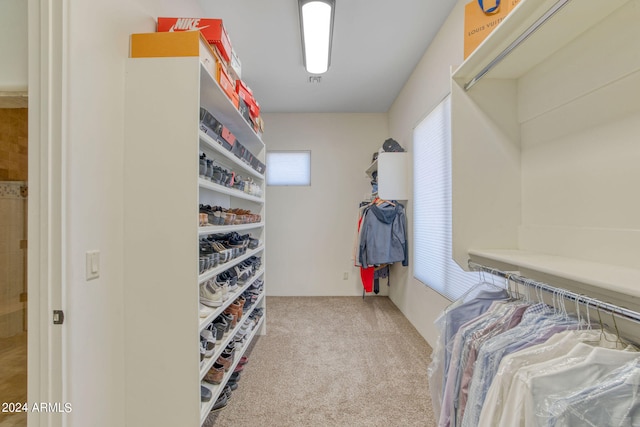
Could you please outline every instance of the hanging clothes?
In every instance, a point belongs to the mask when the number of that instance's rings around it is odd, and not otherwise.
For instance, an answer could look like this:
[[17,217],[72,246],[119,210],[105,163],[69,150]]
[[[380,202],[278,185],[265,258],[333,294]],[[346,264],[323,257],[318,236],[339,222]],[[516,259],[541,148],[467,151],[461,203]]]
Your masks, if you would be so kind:
[[403,204],[384,201],[380,204],[374,202],[364,212],[360,230],[359,261],[364,268],[383,264],[390,264],[401,261],[403,266],[408,266],[408,249],[405,210]]
[[[439,427],[494,427],[603,426],[640,426],[640,354],[635,347],[622,343],[619,337],[602,330],[589,330],[584,322],[541,303],[532,303],[515,300],[493,300],[487,307],[487,300],[466,297],[456,302],[435,322],[440,332],[428,371],[434,406]],[[476,310],[476,317],[463,316],[455,318],[465,307],[484,306],[486,310]]]
[[388,276],[388,269],[380,271],[379,267],[401,261],[403,266],[408,266],[408,247],[406,227],[406,218],[404,206],[397,202],[387,201],[377,198],[370,202],[362,203],[358,209],[357,231],[355,236],[353,253],[354,265],[359,266],[362,284],[365,292],[379,292],[379,278]]

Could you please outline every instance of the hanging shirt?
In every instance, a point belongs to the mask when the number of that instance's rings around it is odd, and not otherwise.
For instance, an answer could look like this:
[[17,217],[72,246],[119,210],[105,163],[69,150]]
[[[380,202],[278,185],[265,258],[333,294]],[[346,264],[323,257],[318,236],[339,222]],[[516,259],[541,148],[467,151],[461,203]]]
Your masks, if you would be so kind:
[[554,396],[555,400],[549,409],[548,417],[540,416],[540,425],[551,427],[568,427],[572,426],[595,427],[607,426],[614,427],[631,427],[640,425],[640,362],[636,359],[613,371],[600,381],[586,388],[559,398]]
[[493,382],[490,387],[481,411],[478,427],[494,427],[498,425],[515,375],[520,369],[567,355],[579,342],[591,342],[601,346],[610,346],[607,348],[615,348],[614,338],[603,331],[597,330],[570,330],[555,334],[545,342],[506,356],[502,360]]

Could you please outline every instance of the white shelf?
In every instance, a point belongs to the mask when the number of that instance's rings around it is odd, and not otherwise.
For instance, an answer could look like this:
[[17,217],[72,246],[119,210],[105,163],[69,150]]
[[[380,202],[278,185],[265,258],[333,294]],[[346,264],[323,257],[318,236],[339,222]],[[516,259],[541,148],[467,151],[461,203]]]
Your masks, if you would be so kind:
[[242,231],[256,229],[265,227],[265,222],[259,222],[257,223],[253,223],[233,225],[213,226],[199,227],[198,233],[201,237],[203,235],[214,234],[224,234],[236,231]]
[[206,327],[209,324],[217,317],[239,296],[258,279],[263,276],[265,271],[264,267],[259,270],[243,285],[230,294],[228,300],[224,302],[220,307],[214,308],[216,309],[211,308],[211,312],[208,314],[206,318],[201,318],[199,331],[202,332]]
[[[255,309],[264,297],[264,290],[257,299],[253,306],[245,313],[243,309],[243,316],[233,329],[227,332],[220,343],[216,342],[216,350],[212,356],[204,359],[201,367],[200,368],[200,379],[202,380],[206,374],[213,365],[230,341],[241,328],[242,324]],[[233,303],[233,300],[229,301]]]
[[[129,58],[126,65],[124,178],[127,183],[124,192],[124,251],[123,280],[127,305],[124,311],[124,318],[128,326],[125,334],[125,369],[128,373],[124,391],[138,404],[127,407],[124,415],[128,425],[178,425],[191,427],[202,426],[200,392],[199,333],[219,310],[212,310],[204,320],[199,316],[199,284],[256,254],[262,256],[262,268],[256,273],[264,277],[264,222],[224,226],[198,227],[198,207],[203,197],[219,201],[229,208],[253,209],[254,203],[264,219],[264,199],[199,178],[197,154],[203,150],[214,159],[237,166],[242,175],[265,180],[236,162],[199,132],[199,113],[201,107],[205,108],[233,132],[241,143],[262,161],[266,153],[264,144],[220,89],[217,83],[201,64],[198,57]],[[263,245],[200,275],[198,269],[198,235],[255,229]],[[162,350],[148,357],[139,357],[160,342],[166,343]],[[148,207],[157,204],[158,200],[163,200],[163,207],[149,214]],[[234,298],[247,287],[242,286],[229,297]],[[264,297],[253,307],[265,305]],[[171,411],[157,411],[157,408],[171,408]],[[159,170],[171,172],[158,174]]]
[[214,150],[221,155],[233,163],[233,165],[242,169],[246,173],[247,173],[253,177],[264,181],[264,175],[259,173],[255,170],[249,165],[242,161],[230,151],[226,149],[209,135],[200,130],[199,135],[201,143],[205,146],[210,148]]
[[260,245],[257,249],[249,250],[244,254],[225,263],[221,264],[214,268],[209,270],[202,274],[198,278],[198,283],[201,283],[215,276],[245,260],[258,253],[262,252],[264,249],[264,245]]
[[214,115],[218,121],[225,125],[234,135],[240,143],[251,151],[255,156],[264,150],[264,144],[261,138],[246,121],[222,90],[215,79],[202,64],[201,66],[200,80],[200,85],[202,89],[200,98],[201,106]]
[[[228,372],[226,372],[220,384],[214,385],[203,382],[201,384],[209,389],[212,393],[212,398],[210,401],[201,403],[201,424],[204,423],[221,392],[236,368],[240,360],[253,340],[265,321],[265,317],[263,314],[258,323],[251,332],[244,344],[240,349],[236,349],[234,360]],[[262,296],[256,303],[253,308],[264,298],[264,292]],[[229,336],[232,337],[231,333]]]
[[478,75],[512,43],[556,4],[557,0],[527,0],[521,2],[452,75],[451,109],[453,258],[464,269],[469,260],[503,270],[522,270],[524,276],[639,311],[640,305],[640,272],[638,261],[640,254],[640,203],[632,195],[640,175],[636,164],[640,111],[637,101],[640,90],[640,40],[635,34],[635,27],[640,17],[640,0],[571,0],[495,66],[470,90],[464,90],[465,84]]
[[[559,50],[609,14],[630,0],[612,0],[608,1],[592,0],[572,0],[544,24],[544,29],[535,32],[515,50],[514,50],[485,77],[493,78],[516,79]],[[465,61],[453,74],[453,78],[466,83],[474,77],[528,28],[556,4],[559,0],[539,0],[537,1],[521,1],[518,5]]]
[[593,286],[636,299],[640,299],[640,289],[638,285],[640,281],[640,269],[637,269],[553,255],[522,250],[495,249],[491,250],[469,250],[470,260],[483,263],[479,261],[494,261],[510,266],[514,270],[527,269],[575,282]]
[[264,204],[264,198],[251,195],[237,189],[228,187],[218,184],[212,182],[203,178],[199,178],[199,184],[200,188],[202,188],[217,192],[218,193],[225,194],[233,197],[250,201],[257,203]]

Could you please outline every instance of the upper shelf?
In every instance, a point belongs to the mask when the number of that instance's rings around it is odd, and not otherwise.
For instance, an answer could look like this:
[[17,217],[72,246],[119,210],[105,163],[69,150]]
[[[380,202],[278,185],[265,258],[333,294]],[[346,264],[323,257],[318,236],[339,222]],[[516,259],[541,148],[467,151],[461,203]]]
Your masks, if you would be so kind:
[[517,79],[538,64],[624,4],[631,0],[611,0],[607,1],[595,0],[523,0],[518,5],[465,61],[453,74],[453,78],[465,84],[481,73],[495,59],[549,11],[559,7],[559,11],[544,23],[544,31],[535,31],[491,69],[487,75],[492,78]]
[[201,106],[211,112],[217,120],[229,129],[240,143],[248,149],[252,154],[257,155],[264,149],[264,144],[261,138],[247,122],[223,91],[214,77],[209,72],[205,65],[201,63],[201,71],[200,75],[201,83]]
[[225,149],[216,141],[212,137],[200,130],[199,135],[200,141],[207,146],[215,150],[219,154],[225,157],[234,165],[241,168],[245,172],[252,176],[261,180],[264,180],[264,175],[259,173],[247,164],[242,161],[236,156],[231,152]]
[[492,266],[504,270],[527,270],[527,276],[534,279],[545,278],[537,274],[549,275],[556,279],[563,279],[568,283],[575,286],[588,285],[590,295],[601,295],[601,299],[613,302],[621,306],[636,310],[640,307],[640,290],[637,285],[640,281],[640,270],[632,268],[566,257],[523,250],[509,249],[493,249],[489,250],[469,250],[470,260],[480,264]]

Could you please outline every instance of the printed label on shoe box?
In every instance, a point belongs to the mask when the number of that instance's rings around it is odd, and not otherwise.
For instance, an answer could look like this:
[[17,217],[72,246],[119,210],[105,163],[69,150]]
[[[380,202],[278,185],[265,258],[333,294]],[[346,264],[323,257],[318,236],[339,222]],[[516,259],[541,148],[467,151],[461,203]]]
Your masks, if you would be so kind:
[[215,45],[223,58],[227,62],[231,60],[231,55],[232,47],[224,25],[222,19],[197,18],[185,18],[159,17],[157,21],[157,32],[164,32],[195,31],[200,31],[211,45]]

